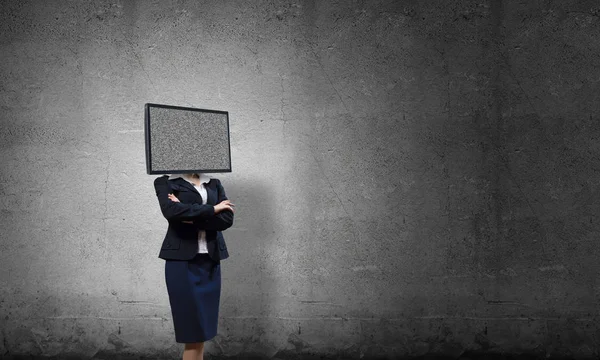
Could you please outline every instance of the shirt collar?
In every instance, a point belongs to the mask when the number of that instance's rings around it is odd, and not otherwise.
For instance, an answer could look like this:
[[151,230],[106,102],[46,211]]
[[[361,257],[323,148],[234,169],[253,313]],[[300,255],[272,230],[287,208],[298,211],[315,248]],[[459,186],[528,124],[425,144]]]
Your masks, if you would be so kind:
[[[195,185],[191,180],[191,174],[185,173],[178,173],[176,174],[171,174],[168,180],[176,179],[177,178],[181,178],[187,181],[191,184],[195,186]],[[199,173],[200,179],[200,184],[207,183],[212,179],[209,176],[203,173]]]

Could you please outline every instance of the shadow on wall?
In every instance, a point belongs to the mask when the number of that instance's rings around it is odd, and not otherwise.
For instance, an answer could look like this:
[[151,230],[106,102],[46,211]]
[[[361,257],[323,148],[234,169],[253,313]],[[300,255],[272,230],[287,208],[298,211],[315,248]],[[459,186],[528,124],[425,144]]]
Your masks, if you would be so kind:
[[272,341],[269,336],[272,331],[269,318],[273,311],[272,295],[276,290],[276,270],[272,261],[273,245],[278,236],[276,229],[279,228],[274,210],[275,200],[274,187],[261,179],[257,180],[253,179],[244,181],[236,180],[229,181],[226,176],[220,176],[228,198],[236,205],[234,225],[223,233],[227,244],[230,257],[222,262],[222,290],[218,332],[217,336],[205,344],[205,352],[210,355],[227,357],[242,354],[264,354],[264,347],[269,345]]

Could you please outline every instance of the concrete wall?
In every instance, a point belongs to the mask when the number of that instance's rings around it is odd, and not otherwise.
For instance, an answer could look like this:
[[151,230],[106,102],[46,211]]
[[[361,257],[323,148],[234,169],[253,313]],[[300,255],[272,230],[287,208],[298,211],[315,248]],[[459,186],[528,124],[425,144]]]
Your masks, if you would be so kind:
[[251,356],[281,358],[303,355],[345,355],[356,358],[495,352],[588,356],[600,353],[598,211],[599,160],[600,6],[594,1],[322,1],[5,1],[0,2],[0,149],[3,169],[0,174],[0,354],[111,357],[116,353],[178,358],[182,347],[175,343],[164,277],[164,262],[156,257],[166,229],[144,161],[143,103],[152,102],[230,111],[233,173],[217,174],[237,208],[235,226],[224,233],[232,257],[224,261],[219,335],[205,346],[213,357]]

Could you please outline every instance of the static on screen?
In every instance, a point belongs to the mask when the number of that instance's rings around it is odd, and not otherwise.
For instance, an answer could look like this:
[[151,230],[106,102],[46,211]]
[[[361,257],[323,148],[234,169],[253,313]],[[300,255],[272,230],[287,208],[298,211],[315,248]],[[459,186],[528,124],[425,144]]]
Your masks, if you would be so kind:
[[145,107],[145,129],[147,174],[160,174],[190,172],[231,172],[229,124],[228,112],[224,111],[200,109],[148,103]]

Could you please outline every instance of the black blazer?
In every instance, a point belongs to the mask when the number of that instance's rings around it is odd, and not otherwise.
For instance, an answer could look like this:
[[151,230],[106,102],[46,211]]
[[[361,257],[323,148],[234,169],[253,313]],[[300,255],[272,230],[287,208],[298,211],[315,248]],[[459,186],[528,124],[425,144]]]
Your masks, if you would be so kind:
[[[213,178],[206,184],[207,196],[207,204],[203,205],[201,196],[192,184],[181,178],[168,180],[168,174],[155,179],[154,184],[161,210],[169,225],[158,257],[167,260],[191,260],[198,252],[198,229],[206,230],[206,236],[208,253],[212,259],[218,262],[229,257],[222,231],[232,226],[234,217],[232,211],[226,210],[215,215],[213,206],[227,199],[225,192],[219,180]],[[181,202],[173,202],[168,197],[168,193],[173,193]]]

